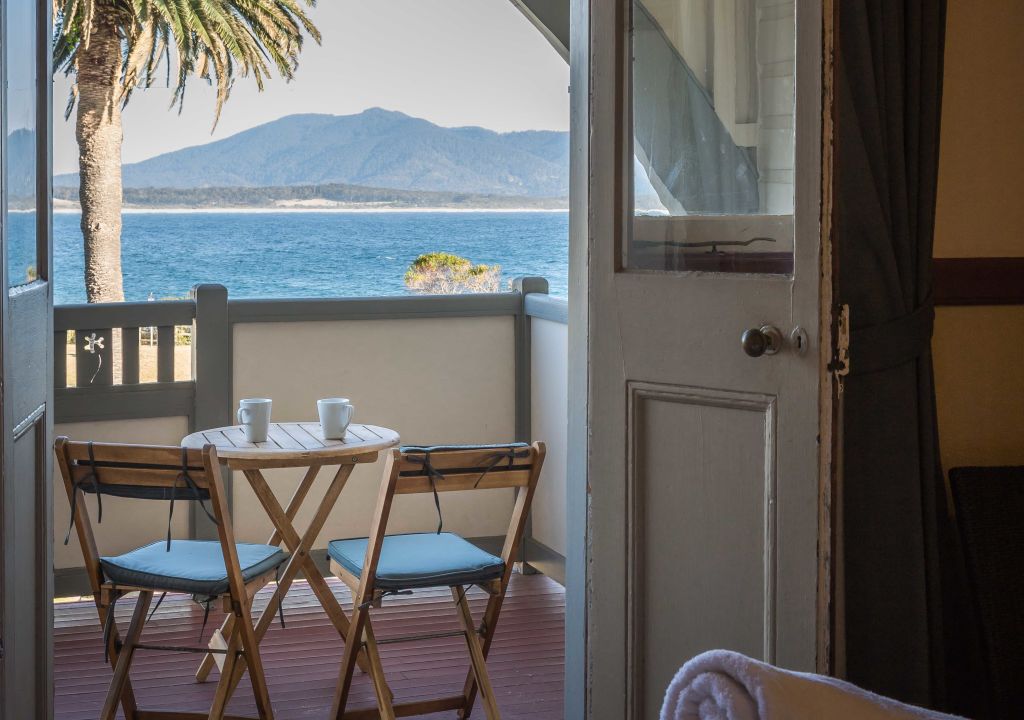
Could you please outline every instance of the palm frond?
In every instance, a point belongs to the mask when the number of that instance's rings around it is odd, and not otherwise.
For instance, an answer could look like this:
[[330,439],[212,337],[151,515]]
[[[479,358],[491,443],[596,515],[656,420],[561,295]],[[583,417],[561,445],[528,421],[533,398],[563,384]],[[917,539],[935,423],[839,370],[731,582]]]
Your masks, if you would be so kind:
[[[121,103],[127,103],[135,89],[152,87],[162,63],[166,63],[166,83],[174,88],[172,106],[183,107],[186,86],[191,76],[199,77],[214,86],[216,99],[214,127],[237,77],[251,77],[261,91],[274,72],[287,81],[294,77],[305,35],[320,43],[322,37],[305,10],[315,7],[316,0],[53,0],[55,21],[54,64],[69,75],[77,73],[78,48],[87,46],[97,26],[96,17],[115,18],[122,46],[123,64],[118,95]],[[69,113],[75,102],[74,90],[69,101]]]

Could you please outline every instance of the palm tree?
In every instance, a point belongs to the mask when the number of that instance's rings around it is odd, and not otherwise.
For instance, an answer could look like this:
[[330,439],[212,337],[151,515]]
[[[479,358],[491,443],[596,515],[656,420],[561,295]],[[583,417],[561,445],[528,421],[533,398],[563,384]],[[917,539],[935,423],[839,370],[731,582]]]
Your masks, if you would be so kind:
[[319,44],[321,36],[301,6],[314,7],[317,0],[54,0],[55,28],[54,65],[75,78],[65,117],[69,117],[77,102],[76,135],[79,148],[81,219],[85,257],[85,281],[89,303],[124,300],[121,270],[121,113],[133,90],[152,86],[164,61],[168,84],[173,72],[176,82],[172,104],[181,108],[187,80],[194,74],[216,86],[215,126],[236,76],[252,76],[261,91],[274,66],[285,80],[293,78],[305,31]]

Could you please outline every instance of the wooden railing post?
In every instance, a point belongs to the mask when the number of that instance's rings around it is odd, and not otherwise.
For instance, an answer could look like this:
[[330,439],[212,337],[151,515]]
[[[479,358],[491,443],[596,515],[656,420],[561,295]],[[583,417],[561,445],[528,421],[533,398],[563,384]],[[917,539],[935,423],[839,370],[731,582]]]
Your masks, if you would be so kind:
[[[192,289],[191,296],[196,305],[192,336],[192,374],[195,384],[194,407],[190,423],[190,432],[232,424],[232,347],[231,328],[228,317],[228,292],[224,286],[217,284],[199,284]],[[196,504],[191,508],[189,534],[195,539],[217,539],[217,529]],[[229,471],[223,470],[229,510],[233,504],[231,476]]]
[[[531,293],[548,294],[549,288],[547,280],[540,277],[518,277],[513,280],[513,291],[520,295],[519,309],[515,317],[515,440],[519,442],[532,442],[532,380],[531,371],[532,357],[531,318],[526,314],[525,302],[526,296]],[[531,574],[536,571],[528,565],[526,552],[528,541],[532,540],[532,514],[527,517],[525,528],[520,540],[519,557],[523,574]]]
[[515,319],[515,439],[519,442],[530,442],[532,432],[531,401],[531,361],[532,355],[531,332],[531,320],[525,310],[525,299],[528,294],[535,293],[547,294],[549,289],[547,280],[540,277],[518,277],[513,280],[513,290],[520,294],[520,307]]

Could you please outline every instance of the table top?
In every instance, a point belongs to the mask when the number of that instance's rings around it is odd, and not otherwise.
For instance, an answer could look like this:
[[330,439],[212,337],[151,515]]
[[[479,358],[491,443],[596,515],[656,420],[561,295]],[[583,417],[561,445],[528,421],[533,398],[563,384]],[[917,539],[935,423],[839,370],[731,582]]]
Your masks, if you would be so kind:
[[[242,426],[230,426],[200,431],[183,438],[182,446],[201,449],[206,444],[215,444],[219,459],[229,461],[243,461],[249,466],[279,467],[342,463],[356,456],[368,455],[398,445],[400,440],[398,433],[389,429],[371,425],[350,424],[343,440],[324,439],[319,422],[270,423],[267,442],[254,443],[246,442]],[[230,466],[242,464],[229,462]]]

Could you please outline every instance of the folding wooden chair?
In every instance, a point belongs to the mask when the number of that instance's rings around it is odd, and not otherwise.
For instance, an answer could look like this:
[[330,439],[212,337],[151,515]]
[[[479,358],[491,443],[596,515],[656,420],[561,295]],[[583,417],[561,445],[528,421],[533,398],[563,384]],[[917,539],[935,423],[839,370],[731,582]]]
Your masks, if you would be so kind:
[[[274,578],[276,570],[289,556],[276,546],[235,543],[215,448],[210,444],[199,450],[170,447],[74,442],[62,436],[55,441],[55,451],[72,510],[72,524],[76,528],[104,635],[105,653],[115,667],[100,719],[114,720],[119,703],[126,718],[169,719],[203,718],[222,719],[233,688],[229,681],[237,662],[249,671],[260,720],[270,720],[273,715],[250,610],[256,592]],[[136,650],[219,652],[224,655],[224,669],[209,713],[139,710],[128,674]],[[220,598],[225,611],[234,615],[236,628],[225,650],[147,644],[139,642],[154,593],[186,592],[210,602]],[[167,537],[115,557],[100,557],[83,494],[96,494],[100,522],[103,495],[137,499],[166,500],[170,503]],[[219,541],[170,540],[170,522],[175,500],[198,501],[217,525]],[[139,593],[131,620],[123,641],[118,634],[113,611],[116,600],[134,591]]]
[[[330,541],[328,548],[331,570],[353,590],[354,607],[330,717],[343,718],[358,653],[365,647],[378,705],[380,719],[458,709],[461,718],[469,717],[478,689],[489,720],[501,717],[485,665],[546,451],[544,443],[470,446],[404,447],[389,454],[369,537]],[[462,634],[468,646],[471,666],[461,695],[393,706],[392,694],[386,682],[369,615],[371,607],[378,607],[384,596],[427,587],[450,587],[462,630],[389,639],[393,642]],[[516,500],[500,558],[486,552],[453,533],[442,532],[440,492],[489,489],[518,488]],[[439,516],[438,532],[386,536],[386,528],[395,495],[433,493]],[[475,626],[464,590],[473,584],[485,589],[490,595],[479,629]]]

